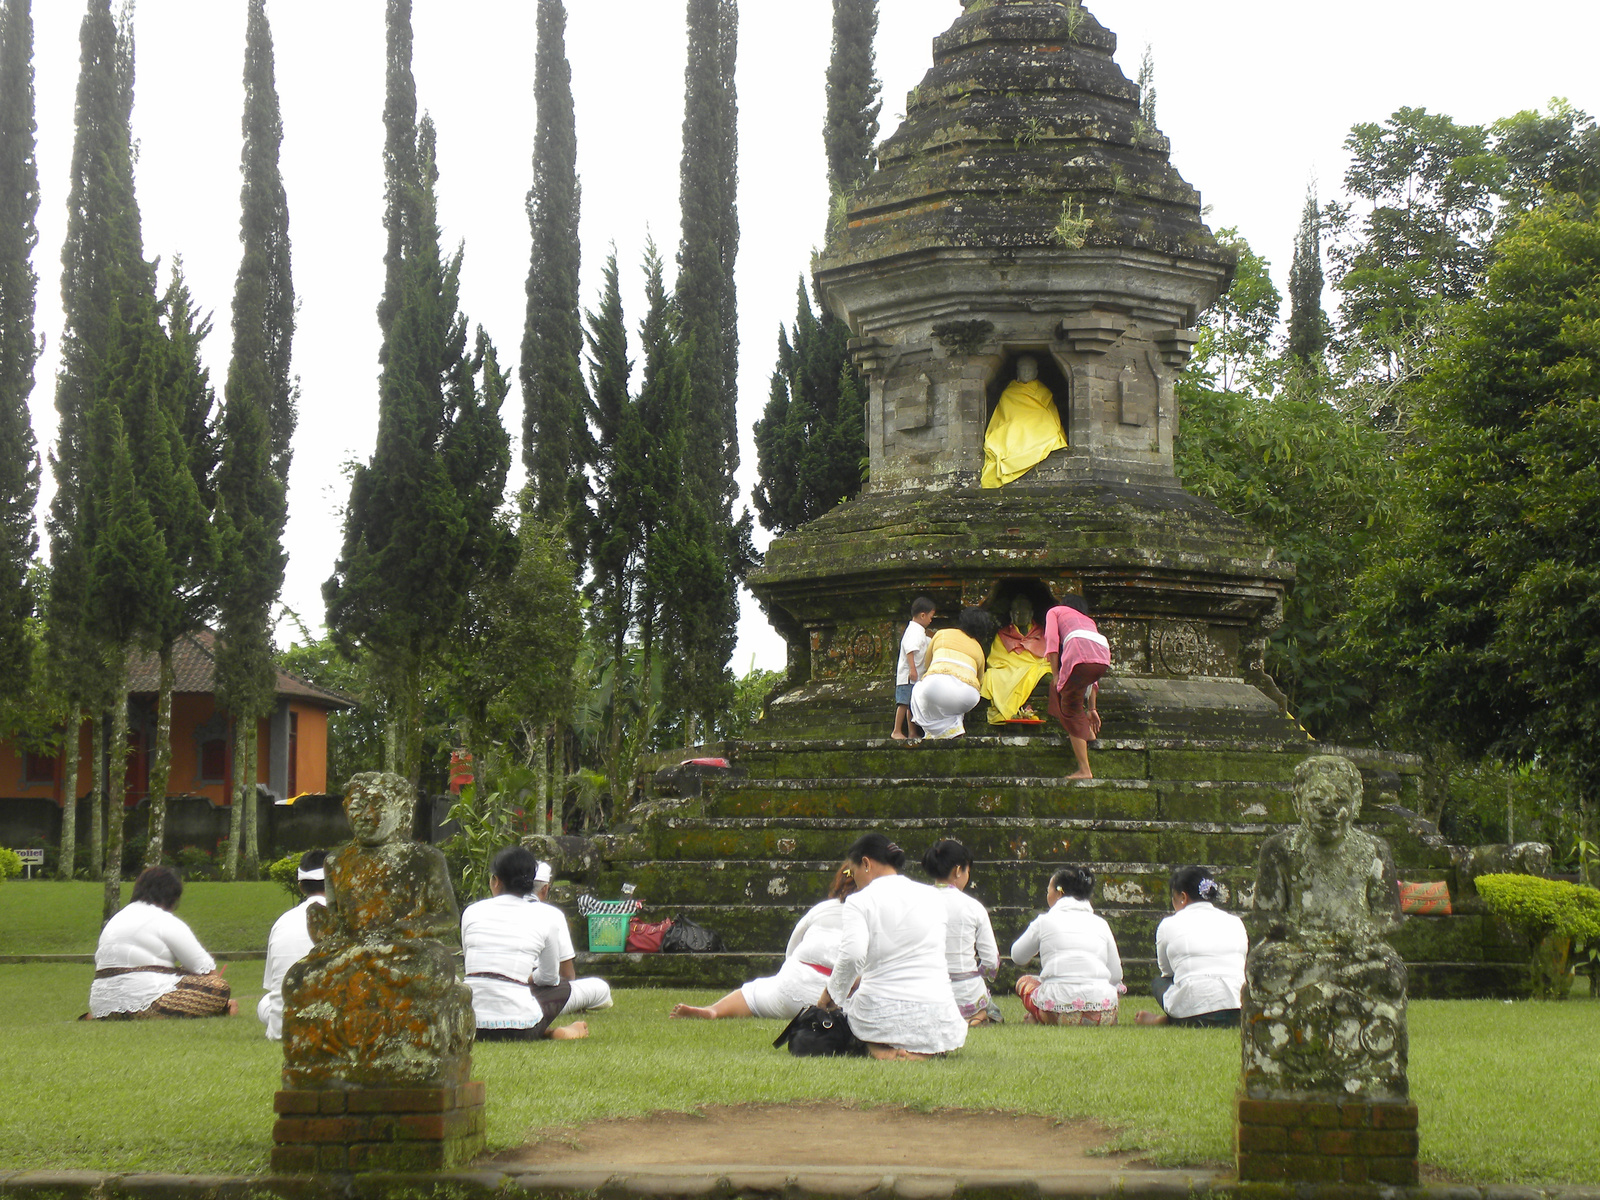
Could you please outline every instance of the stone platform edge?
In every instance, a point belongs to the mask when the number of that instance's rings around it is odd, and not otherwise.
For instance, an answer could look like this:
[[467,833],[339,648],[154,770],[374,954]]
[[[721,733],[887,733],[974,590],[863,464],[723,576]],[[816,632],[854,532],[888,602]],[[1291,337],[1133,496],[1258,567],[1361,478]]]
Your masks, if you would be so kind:
[[676,1200],[733,1200],[740,1197],[813,1200],[1050,1200],[1317,1200],[1600,1200],[1600,1184],[1545,1186],[1435,1184],[1409,1188],[1331,1184],[1239,1183],[1222,1174],[1180,1170],[1136,1170],[1045,1174],[939,1171],[877,1171],[867,1168],[716,1166],[658,1167],[589,1167],[466,1171],[443,1173],[231,1177],[50,1171],[0,1171],[0,1196],[12,1200],[521,1200],[525,1197],[598,1197],[602,1200]]

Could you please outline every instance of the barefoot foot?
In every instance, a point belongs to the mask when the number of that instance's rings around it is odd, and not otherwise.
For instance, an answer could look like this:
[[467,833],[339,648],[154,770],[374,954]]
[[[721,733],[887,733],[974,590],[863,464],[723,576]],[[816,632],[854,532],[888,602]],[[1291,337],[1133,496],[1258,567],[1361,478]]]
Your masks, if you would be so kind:
[[716,1019],[717,1015],[713,1008],[687,1005],[688,1004],[676,1004],[669,1014],[670,1017],[676,1019],[688,1018],[697,1019]]
[[237,1016],[239,1011],[239,1005],[237,1000],[230,999],[228,1003],[227,1012],[227,1016]]
[[590,1036],[587,1021],[576,1021],[564,1027],[553,1028],[549,1030],[549,1037],[553,1040],[578,1040]]
[[1146,1011],[1139,1011],[1135,1017],[1135,1023],[1139,1025],[1153,1026],[1167,1024],[1167,1019],[1165,1015]]
[[1092,772],[1085,771],[1083,772],[1076,772],[1066,777],[1069,781],[1093,779]]

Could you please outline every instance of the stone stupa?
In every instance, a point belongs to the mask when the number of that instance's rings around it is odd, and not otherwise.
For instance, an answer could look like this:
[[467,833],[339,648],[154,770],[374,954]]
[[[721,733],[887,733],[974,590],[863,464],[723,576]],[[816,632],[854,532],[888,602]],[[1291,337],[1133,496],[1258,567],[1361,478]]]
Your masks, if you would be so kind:
[[[1235,260],[1202,223],[1200,195],[1170,165],[1168,139],[1142,120],[1139,91],[1112,60],[1117,41],[1083,6],[1054,0],[966,0],[965,13],[934,45],[934,68],[908,98],[906,123],[878,148],[878,169],[855,195],[817,264],[823,302],[851,327],[853,354],[871,389],[866,418],[871,476],[860,497],[775,543],[749,584],[790,647],[790,688],[767,713],[773,735],[865,734],[880,729],[898,641],[914,596],[927,593],[950,619],[959,606],[980,604],[1001,615],[1021,591],[1042,611],[1066,592],[1084,596],[1113,646],[1115,672],[1101,695],[1107,726],[1125,732],[1288,737],[1297,732],[1260,661],[1293,570],[1218,508],[1185,492],[1174,471],[1178,378],[1197,340],[1196,320],[1231,283]],[[980,488],[986,426],[1022,355],[1037,359],[1069,442],[1021,478],[997,489]]]

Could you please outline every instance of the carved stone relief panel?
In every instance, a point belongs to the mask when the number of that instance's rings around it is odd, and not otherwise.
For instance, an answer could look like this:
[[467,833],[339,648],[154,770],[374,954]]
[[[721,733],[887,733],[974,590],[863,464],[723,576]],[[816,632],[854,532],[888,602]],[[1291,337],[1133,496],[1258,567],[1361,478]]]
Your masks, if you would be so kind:
[[1132,675],[1147,675],[1151,673],[1149,649],[1150,641],[1147,623],[1141,621],[1105,620],[1097,623],[1101,633],[1110,643],[1113,673]]
[[813,678],[821,680],[838,679],[848,676],[885,675],[892,669],[892,650],[897,644],[894,629],[887,623],[857,625],[845,625],[831,631],[817,630],[810,633]]
[[1156,673],[1174,676],[1233,676],[1236,672],[1226,651],[1212,638],[1206,625],[1193,622],[1155,621],[1150,624],[1149,646],[1151,666]]

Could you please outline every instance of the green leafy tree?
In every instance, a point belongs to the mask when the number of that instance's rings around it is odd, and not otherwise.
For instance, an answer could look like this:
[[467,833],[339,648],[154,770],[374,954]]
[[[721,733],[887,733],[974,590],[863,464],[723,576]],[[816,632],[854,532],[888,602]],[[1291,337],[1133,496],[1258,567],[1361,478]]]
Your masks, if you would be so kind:
[[1218,231],[1217,242],[1236,251],[1237,267],[1233,285],[1203,318],[1196,353],[1196,368],[1216,381],[1224,392],[1242,384],[1253,386],[1262,382],[1271,358],[1271,341],[1281,309],[1281,296],[1271,278],[1269,261],[1256,254],[1235,226]]
[[1389,679],[1395,726],[1449,741],[1470,757],[1491,755],[1513,764],[1542,760],[1570,778],[1578,790],[1587,840],[1594,841],[1595,799],[1600,793],[1600,686],[1593,647],[1600,634],[1600,469],[1600,221],[1576,203],[1536,209],[1500,240],[1482,294],[1463,306],[1422,383],[1407,466],[1410,519],[1390,553],[1357,580],[1348,637],[1352,667]]
[[7,0],[0,12],[0,701],[24,697],[31,674],[29,620],[35,603],[28,572],[38,541],[33,522],[40,474],[28,405],[35,381],[35,368],[41,348],[33,323],[38,281],[31,258],[38,241],[39,178],[37,169],[31,0]]
[[1309,189],[1294,245],[1294,254],[1289,277],[1290,316],[1288,324],[1287,355],[1301,371],[1316,374],[1323,372],[1328,338],[1327,318],[1322,305],[1324,282],[1321,246],[1322,217],[1315,188]]
[[635,458],[635,500],[641,550],[634,601],[634,607],[645,677],[652,676],[665,621],[665,584],[671,569],[665,561],[664,541],[668,513],[684,485],[683,465],[687,424],[681,375],[681,358],[676,352],[678,312],[664,284],[664,263],[653,241],[647,243],[644,262],[646,312],[639,329],[642,352],[641,385],[634,406],[645,452]]
[[[56,395],[59,435],[50,461],[56,487],[47,520],[51,565],[46,646],[51,684],[60,692],[69,730],[79,728],[79,714],[87,710],[94,718],[94,745],[99,745],[99,714],[113,705],[112,653],[87,619],[90,565],[84,531],[96,485],[91,482],[87,426],[121,304],[130,297],[153,297],[153,273],[143,259],[140,214],[135,196],[130,121],[134,80],[132,31],[126,15],[120,23],[111,15],[110,0],[90,0],[80,31],[81,51],[62,278],[64,320]],[[90,826],[92,873],[98,879],[102,869],[104,788],[97,782]],[[64,783],[65,795],[74,799],[79,792],[78,755],[68,750]],[[94,755],[97,776],[104,761]]]
[[860,380],[848,354],[849,327],[828,315],[819,320],[813,311],[803,282],[799,285],[797,317],[791,332],[780,330],[778,364],[772,378],[770,399],[754,430],[760,476],[752,498],[764,526],[775,533],[787,533],[832,509],[836,504],[857,494],[862,483],[861,462],[866,455],[864,402]]
[[564,521],[575,556],[583,562],[592,532],[586,469],[596,456],[588,423],[589,406],[580,363],[584,343],[579,294],[580,247],[579,236],[580,188],[576,170],[577,144],[569,62],[565,50],[566,11],[562,0],[538,0],[535,87],[537,123],[533,160],[534,182],[526,200],[532,235],[532,256],[526,289],[527,301],[520,373],[524,409],[523,454],[532,484],[533,511],[542,518]]
[[[492,519],[504,491],[508,453],[496,439],[504,382],[481,332],[475,353],[467,350],[467,321],[459,312],[460,249],[447,261],[440,250],[436,210],[436,131],[426,117],[416,134],[420,181],[414,192],[415,236],[407,248],[398,305],[387,331],[381,379],[377,442],[371,461],[354,469],[343,546],[332,577],[324,585],[329,627],[345,653],[365,652],[387,719],[385,763],[416,782],[422,777],[424,676],[456,622],[474,577],[495,554],[499,538]],[[409,32],[391,38],[391,45],[410,46]]]
[[872,169],[881,113],[881,85],[875,74],[875,41],[879,21],[877,0],[833,0],[833,41],[826,81],[826,119],[823,134],[827,154],[830,193],[846,198],[860,186]]
[[275,52],[264,0],[251,0],[247,24],[244,73],[245,101],[242,123],[241,260],[235,287],[232,322],[233,340],[222,421],[222,459],[217,482],[216,527],[224,587],[218,592],[220,635],[216,655],[217,701],[233,716],[236,766],[225,877],[236,878],[241,847],[248,870],[256,862],[257,724],[274,709],[276,688],[271,615],[282,589],[288,557],[282,543],[287,517],[287,489],[298,388],[292,370],[295,305],[287,197],[279,165],[283,131],[275,77]]
[[751,558],[749,514],[736,523],[733,514],[739,457],[737,411],[737,306],[733,275],[739,240],[737,209],[737,106],[735,85],[737,6],[732,0],[688,0],[688,55],[681,181],[682,234],[676,295],[687,423],[683,462],[686,483],[668,512],[674,583],[674,646],[681,668],[673,676],[675,698],[682,710],[702,720],[721,708],[733,686],[728,671],[738,616],[738,585]]

